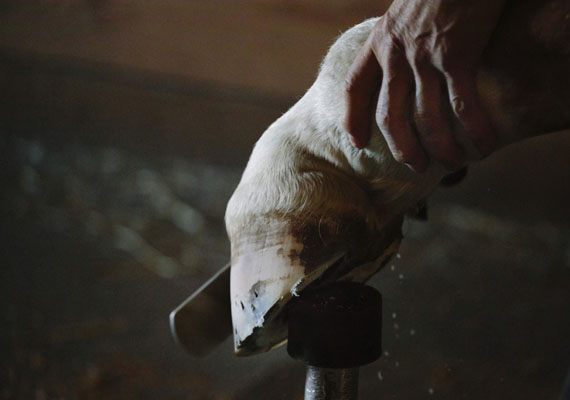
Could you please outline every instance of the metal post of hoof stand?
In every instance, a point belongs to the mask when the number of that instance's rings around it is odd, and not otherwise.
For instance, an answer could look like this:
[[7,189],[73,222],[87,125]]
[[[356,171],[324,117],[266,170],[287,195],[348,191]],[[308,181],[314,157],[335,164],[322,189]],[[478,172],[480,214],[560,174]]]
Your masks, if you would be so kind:
[[358,398],[358,371],[360,366],[370,363],[379,358],[381,350],[382,303],[380,293],[368,286],[351,282],[336,282],[316,290],[305,292],[291,304],[289,311],[289,326],[287,350],[290,356],[307,364],[307,373],[305,391],[305,400],[354,400]]

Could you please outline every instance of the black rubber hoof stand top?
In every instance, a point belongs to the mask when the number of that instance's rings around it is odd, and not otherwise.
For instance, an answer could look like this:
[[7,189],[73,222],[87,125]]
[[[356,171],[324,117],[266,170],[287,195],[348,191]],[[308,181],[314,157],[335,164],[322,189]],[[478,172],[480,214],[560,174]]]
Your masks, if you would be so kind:
[[370,286],[351,282],[336,282],[312,291],[304,291],[291,305],[289,311],[289,326],[287,350],[290,356],[312,366],[324,368],[353,368],[373,362],[381,356],[382,299],[379,292]]

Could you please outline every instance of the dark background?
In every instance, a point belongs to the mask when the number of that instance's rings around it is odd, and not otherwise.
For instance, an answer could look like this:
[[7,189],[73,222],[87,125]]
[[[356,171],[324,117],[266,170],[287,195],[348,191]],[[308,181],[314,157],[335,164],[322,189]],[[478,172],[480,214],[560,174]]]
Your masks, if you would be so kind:
[[[234,358],[229,339],[205,359],[193,359],[174,344],[168,329],[168,313],[227,261],[230,252],[223,225],[224,205],[238,181],[253,143],[268,125],[298,99],[314,79],[320,60],[337,34],[365,18],[381,14],[387,2],[372,0],[333,1],[317,0],[145,0],[37,0],[25,2],[0,0],[0,107],[1,163],[0,314],[1,394],[5,399],[302,399],[304,367],[288,357],[283,349],[247,359]],[[557,399],[570,361],[570,134],[561,133],[510,146],[471,168],[465,182],[452,189],[439,189],[429,202],[429,222],[407,221],[401,255],[371,281],[384,295],[384,357],[361,370],[362,399]]]

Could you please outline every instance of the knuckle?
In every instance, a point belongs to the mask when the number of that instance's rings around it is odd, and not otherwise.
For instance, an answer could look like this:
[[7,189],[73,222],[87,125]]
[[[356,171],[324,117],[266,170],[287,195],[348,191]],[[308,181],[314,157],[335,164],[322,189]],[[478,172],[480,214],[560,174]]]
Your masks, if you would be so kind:
[[383,110],[378,111],[375,116],[377,125],[383,132],[387,133],[392,129],[390,129],[392,125],[392,119],[389,114],[385,109],[381,109]]
[[386,15],[382,17],[378,19],[378,20],[375,24],[373,30],[373,32],[383,32],[386,30],[386,26],[390,23],[390,19],[389,16]]
[[370,35],[368,39],[375,50],[379,50],[380,49],[384,51],[392,48],[396,41],[395,36],[392,30],[390,25],[385,18],[381,18],[376,24]]
[[386,49],[391,47],[393,43],[394,38],[390,31],[387,29],[385,24],[380,24],[377,29],[373,30],[371,38],[372,44],[375,49]]
[[386,32],[383,36],[377,35],[374,41],[374,47],[379,55],[378,59],[385,69],[389,69],[393,71],[398,70],[401,65],[405,63],[406,56],[404,47],[399,39],[391,32]]
[[398,20],[387,13],[378,21],[377,26],[377,31],[384,36],[390,36],[391,39],[395,38],[399,30],[398,27]]
[[381,131],[391,136],[398,136],[398,132],[404,129],[405,121],[401,115],[388,111],[381,111],[376,114],[376,122]]
[[397,148],[393,149],[392,150],[392,154],[395,161],[399,163],[409,163],[414,160],[408,160],[407,156],[406,155],[401,149]]
[[415,70],[420,71],[424,70],[431,62],[431,58],[428,52],[424,48],[418,47],[420,48],[415,48],[412,52],[408,57],[411,64]]

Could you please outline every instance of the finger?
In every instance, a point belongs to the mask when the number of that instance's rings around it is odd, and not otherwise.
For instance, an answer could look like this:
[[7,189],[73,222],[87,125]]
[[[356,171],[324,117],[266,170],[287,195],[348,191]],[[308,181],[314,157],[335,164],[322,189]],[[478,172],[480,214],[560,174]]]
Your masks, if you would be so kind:
[[392,54],[388,58],[384,72],[376,114],[377,123],[395,160],[404,163],[417,172],[423,172],[427,167],[429,161],[420,143],[409,122],[410,110],[410,95],[413,84],[413,76],[407,63],[402,61],[402,57]]
[[417,132],[423,147],[431,159],[440,163],[448,170],[454,171],[460,168],[465,162],[465,156],[464,152],[455,139],[448,121],[445,118],[442,111],[442,95],[441,76],[437,70],[429,65],[414,67],[415,85],[416,85],[415,108],[415,123]]
[[371,46],[372,41],[370,37],[365,44],[349,70],[346,79],[346,90],[347,106],[344,121],[344,125],[349,134],[354,145],[359,148],[364,148],[367,144],[370,138],[373,111],[375,106],[374,102],[380,86],[381,76],[381,69]]
[[445,73],[445,77],[447,82],[449,99],[452,111],[464,130],[466,136],[472,141],[479,153],[483,156],[489,155],[496,147],[496,135],[491,123],[480,102],[475,81],[474,74],[468,73],[463,71],[458,73]]

